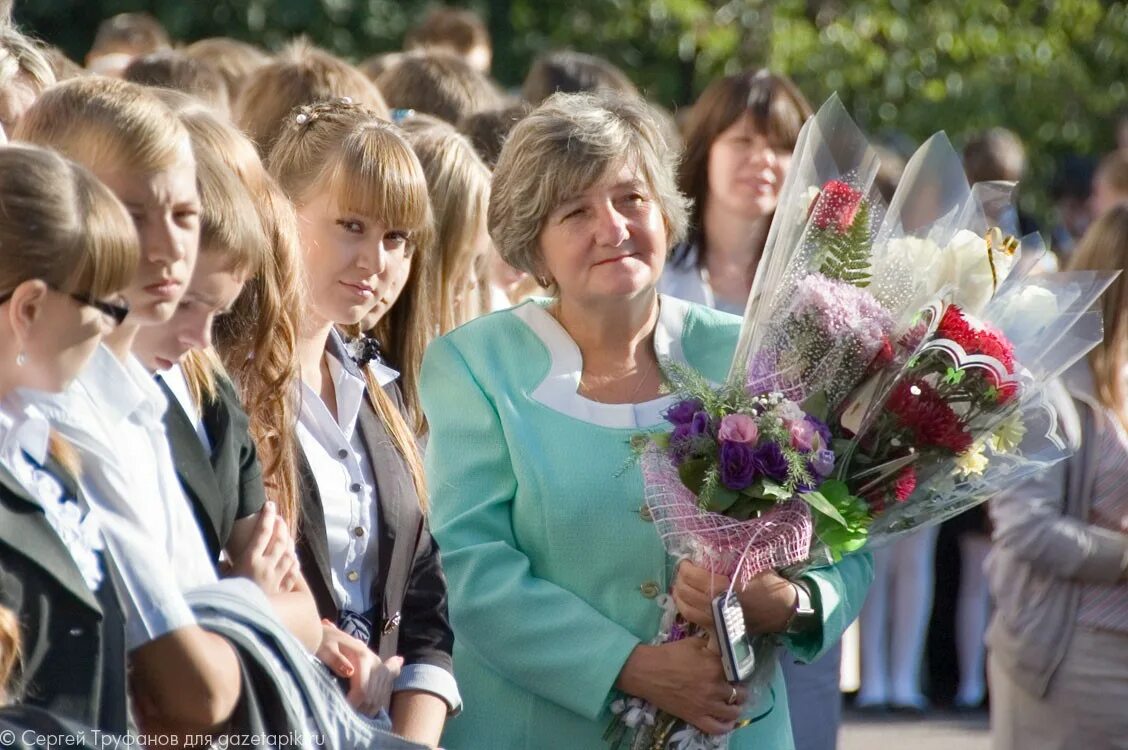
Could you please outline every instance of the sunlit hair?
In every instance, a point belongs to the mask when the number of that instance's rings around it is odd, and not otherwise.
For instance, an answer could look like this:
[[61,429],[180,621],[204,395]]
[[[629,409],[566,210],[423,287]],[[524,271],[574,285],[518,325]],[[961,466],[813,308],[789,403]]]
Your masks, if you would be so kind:
[[96,171],[123,169],[144,174],[168,169],[183,161],[188,142],[187,132],[169,109],[145,87],[120,80],[93,76],[65,81],[44,92],[22,117],[13,134],[13,138],[52,148]]
[[87,74],[84,68],[72,59],[60,48],[54,45],[44,45],[40,46],[44,57],[50,66],[54,74],[56,82],[84,76]]
[[293,108],[345,96],[369,108],[382,118],[389,118],[388,106],[376,85],[355,67],[325,51],[300,40],[290,45],[271,62],[255,70],[246,80],[233,112],[235,121],[249,136],[264,157],[271,152],[275,141],[284,128],[286,119]]
[[49,150],[23,145],[0,146],[0,264],[0,291],[9,291],[25,281],[38,278],[59,290],[87,295],[100,299],[117,294],[129,284],[135,272],[140,253],[136,231],[128,213],[114,195],[85,168]]
[[0,706],[7,705],[15,696],[11,695],[12,687],[22,656],[22,642],[18,620],[14,612],[6,607],[0,606]]
[[142,55],[169,48],[170,42],[168,32],[156,18],[148,13],[120,13],[102,21],[97,30],[90,50],[87,56],[87,62],[100,55],[112,53],[127,53],[133,55]]
[[606,59],[593,55],[571,51],[556,51],[541,55],[534,61],[527,74],[522,87],[522,98],[533,106],[538,105],[554,93],[573,93],[603,91],[614,91],[625,95],[638,96],[639,91],[624,72]]
[[56,83],[56,75],[43,49],[36,43],[12,26],[0,24],[0,88],[7,87],[13,80],[22,79],[37,95]]
[[400,62],[384,71],[376,80],[389,106],[398,109],[410,109],[438,117],[455,125],[470,114],[504,105],[505,100],[493,82],[486,76],[472,67],[463,59],[449,52],[435,51],[405,55]]
[[178,90],[194,96],[224,114],[229,113],[229,93],[226,80],[210,62],[191,58],[181,51],[166,50],[134,58],[125,69],[122,76],[124,80],[148,86]]
[[1119,271],[1120,274],[1101,298],[1104,329],[1104,339],[1089,353],[1089,362],[1100,403],[1117,416],[1124,427],[1128,430],[1128,393],[1124,380],[1125,367],[1128,363],[1128,205],[1118,205],[1109,209],[1091,225],[1070,256],[1066,271]]
[[419,158],[426,176],[435,222],[435,244],[429,258],[416,258],[431,292],[432,319],[440,336],[485,312],[488,299],[488,256],[477,258],[473,254],[475,240],[485,227],[489,198],[490,174],[468,140],[448,124],[432,118],[416,117],[407,120],[401,126],[409,143]]
[[[395,127],[364,106],[345,100],[335,100],[291,111],[266,165],[290,199],[299,207],[316,194],[329,194],[339,210],[370,218],[408,233],[408,250],[414,256],[433,242],[432,218],[425,175],[417,157]],[[386,350],[400,373],[408,421],[366,367],[369,398],[411,471],[421,504],[426,507],[426,488],[415,434],[407,425],[423,426],[417,388],[423,350],[432,329],[426,301],[404,302],[429,291],[419,280],[414,261],[407,288],[378,326]]]
[[237,388],[250,421],[250,430],[257,448],[269,497],[275,501],[292,534],[298,533],[298,488],[295,428],[297,417],[295,390],[298,371],[295,353],[297,329],[304,297],[297,223],[292,205],[263,166],[252,144],[241,132],[195,100],[179,92],[165,91],[160,96],[174,109],[192,137],[194,148],[214,154],[249,190],[257,207],[254,213],[260,220],[265,238],[262,270],[248,280],[230,312],[216,321],[213,331],[215,350]]
[[[709,190],[708,162],[713,144],[722,133],[743,117],[750,117],[755,131],[765,136],[770,147],[790,151],[794,149],[800,129],[813,112],[810,105],[795,84],[786,77],[763,70],[744,72],[719,78],[708,86],[691,109],[684,127],[684,155],[678,174],[678,188],[693,201],[690,218],[690,237],[698,246],[697,265],[704,265],[708,250],[703,240],[703,216]],[[674,257],[673,262],[680,265],[686,258]]]
[[246,80],[254,71],[270,62],[270,57],[263,51],[251,44],[227,37],[213,37],[196,41],[183,49],[183,53],[192,59],[206,62],[216,69],[223,77],[227,85],[229,98],[229,109],[233,112],[237,98]]
[[678,153],[667,143],[649,105],[642,100],[607,92],[553,95],[514,127],[502,150],[494,174],[488,213],[489,233],[502,257],[513,267],[539,277],[545,273],[539,238],[547,216],[567,199],[580,194],[630,164],[648,186],[665,221],[669,243],[676,243],[686,234],[687,200],[678,192],[673,176]]

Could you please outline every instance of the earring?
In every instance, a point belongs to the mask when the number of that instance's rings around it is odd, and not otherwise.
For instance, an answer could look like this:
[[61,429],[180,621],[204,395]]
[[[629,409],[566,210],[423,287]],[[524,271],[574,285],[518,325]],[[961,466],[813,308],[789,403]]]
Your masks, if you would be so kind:
[[27,360],[27,356],[25,351],[21,350],[18,354],[16,358],[16,364],[21,367],[25,365]]
[[552,283],[551,279],[547,277],[542,277],[538,276],[534,277],[537,282],[541,287],[546,289],[549,288]]

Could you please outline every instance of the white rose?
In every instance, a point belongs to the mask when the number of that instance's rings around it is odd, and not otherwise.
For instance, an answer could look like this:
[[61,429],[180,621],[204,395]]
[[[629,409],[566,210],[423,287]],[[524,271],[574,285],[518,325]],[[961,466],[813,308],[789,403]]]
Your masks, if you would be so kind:
[[1059,316],[1058,297],[1051,291],[1040,286],[1028,285],[1015,293],[1000,299],[997,311],[992,316],[997,327],[1007,332],[1016,347],[1041,335],[1045,327]]
[[[996,250],[989,251],[984,237],[962,228],[956,233],[943,252],[944,268],[940,285],[949,284],[953,290],[952,302],[971,314],[978,314],[992,298],[999,284],[1005,279],[1015,260],[1015,255]],[[992,271],[992,260],[994,264],[994,275]]]

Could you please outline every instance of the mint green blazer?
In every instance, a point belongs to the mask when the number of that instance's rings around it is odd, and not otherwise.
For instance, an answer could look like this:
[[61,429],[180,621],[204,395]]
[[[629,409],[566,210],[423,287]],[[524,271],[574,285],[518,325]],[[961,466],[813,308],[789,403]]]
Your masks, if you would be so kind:
[[[641,469],[631,462],[630,437],[642,429],[662,427],[661,413],[673,400],[669,397],[637,405],[596,403],[576,394],[582,366],[578,347],[538,300],[480,318],[433,342],[426,353],[421,378],[422,401],[430,426],[426,464],[432,507],[430,520],[448,581],[449,607],[455,638],[454,665],[464,703],[463,713],[448,722],[442,745],[450,750],[581,750],[602,748],[616,679],[631,650],[655,637],[661,613],[654,596],[668,589],[673,568],[648,514],[644,513]],[[658,356],[686,362],[717,383],[725,378],[739,332],[740,318],[663,295],[655,340]],[[834,642],[859,612],[873,572],[868,554],[808,572],[822,620],[822,630],[787,641],[784,657],[811,661]],[[793,747],[785,690],[777,669],[772,691],[748,711],[762,719],[735,733],[730,747],[782,750]]]

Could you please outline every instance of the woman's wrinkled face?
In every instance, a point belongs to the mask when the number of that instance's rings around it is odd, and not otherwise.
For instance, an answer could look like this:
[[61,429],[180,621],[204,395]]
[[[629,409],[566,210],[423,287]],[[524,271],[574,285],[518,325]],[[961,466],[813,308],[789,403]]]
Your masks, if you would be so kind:
[[231,269],[225,251],[201,252],[188,288],[172,317],[163,324],[142,328],[137,335],[132,350],[148,370],[157,371],[169,369],[190,351],[209,348],[212,341],[212,331],[216,318],[228,313],[242,291],[249,276],[245,272]]
[[137,228],[141,248],[140,263],[132,285],[124,294],[130,305],[129,322],[151,325],[167,322],[171,318],[188,286],[198,253],[200,201],[197,189],[195,164],[189,141],[185,139],[176,162],[167,169],[147,174],[125,169],[96,169],[96,176],[111,189],[128,210]]
[[384,225],[380,220],[340,210],[338,198],[327,191],[320,191],[298,206],[299,228],[303,246],[311,309],[321,320],[340,325],[360,324],[371,313],[389,309],[402,290],[410,271],[411,249],[408,230]]
[[745,114],[719,134],[710,149],[708,163],[708,201],[740,217],[754,219],[769,215],[777,206],[780,190],[792,157],[792,150],[773,147],[765,134],[757,130],[751,116]]
[[655,287],[664,266],[667,249],[667,232],[664,219],[652,190],[637,169],[628,164],[613,172],[580,194],[568,197],[547,216],[539,237],[541,261],[545,273],[555,282],[562,300],[569,299],[582,304],[604,302],[614,298],[632,298]]

